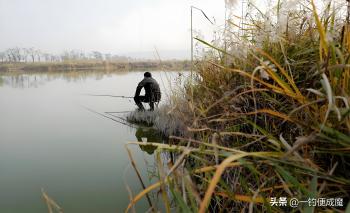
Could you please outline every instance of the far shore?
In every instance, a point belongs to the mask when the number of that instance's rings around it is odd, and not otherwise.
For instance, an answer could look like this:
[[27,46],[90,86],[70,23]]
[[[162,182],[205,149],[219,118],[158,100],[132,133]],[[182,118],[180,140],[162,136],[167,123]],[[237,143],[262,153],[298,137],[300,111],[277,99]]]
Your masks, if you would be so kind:
[[124,61],[77,61],[55,62],[36,62],[32,63],[28,62],[8,63],[0,63],[0,72],[13,72],[20,71],[29,72],[34,71],[38,72],[65,71],[85,71],[90,70],[113,71],[122,71],[145,70],[167,70],[171,71],[176,70],[190,70],[190,61],[186,60],[168,60],[166,61]]

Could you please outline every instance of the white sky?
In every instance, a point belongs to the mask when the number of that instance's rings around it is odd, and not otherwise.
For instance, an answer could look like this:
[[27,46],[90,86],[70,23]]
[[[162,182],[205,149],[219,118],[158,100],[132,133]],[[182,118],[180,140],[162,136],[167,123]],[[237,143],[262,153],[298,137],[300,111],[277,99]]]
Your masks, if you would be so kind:
[[[0,0],[0,51],[13,47],[34,47],[47,52],[58,53],[73,49],[87,52],[95,50],[106,53],[121,54],[136,52],[153,52],[156,47],[160,53],[168,51],[189,53],[190,45],[190,5],[194,5],[204,10],[209,17],[215,17],[218,23],[223,23],[225,10],[224,0],[123,0]],[[210,26],[203,16],[199,11],[194,11],[194,28],[201,31],[205,34],[210,34]]]

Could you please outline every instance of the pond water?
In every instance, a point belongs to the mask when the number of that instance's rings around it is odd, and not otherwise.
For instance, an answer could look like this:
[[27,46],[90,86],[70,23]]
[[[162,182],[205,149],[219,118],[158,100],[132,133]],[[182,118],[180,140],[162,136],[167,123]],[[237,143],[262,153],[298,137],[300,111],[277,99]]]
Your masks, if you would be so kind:
[[[48,212],[41,192],[41,188],[67,212],[123,212],[129,203],[127,184],[132,190],[134,195],[142,189],[135,173],[132,168],[125,148],[125,144],[142,138],[143,130],[129,127],[106,118],[87,110],[85,106],[100,113],[109,112],[133,111],[136,107],[131,99],[93,96],[88,96],[83,94],[101,94],[133,96],[137,84],[143,77],[143,72],[108,73],[98,72],[79,72],[64,73],[30,73],[0,74],[0,212],[8,213],[19,212]],[[139,146],[132,145],[130,149],[146,184],[153,182],[148,177],[154,161],[150,151],[142,151]],[[176,84],[179,76],[179,72],[152,72],[153,76],[160,84],[163,92],[168,91],[172,84]],[[136,204],[136,212],[143,212],[149,207],[145,199]],[[123,112],[117,115],[123,116]]]

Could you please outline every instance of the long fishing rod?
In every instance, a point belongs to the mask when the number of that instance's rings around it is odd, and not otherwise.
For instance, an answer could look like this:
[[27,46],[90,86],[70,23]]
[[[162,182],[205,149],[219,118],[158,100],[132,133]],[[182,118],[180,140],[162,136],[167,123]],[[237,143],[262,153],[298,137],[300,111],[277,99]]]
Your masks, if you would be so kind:
[[120,116],[118,116],[108,112],[104,112],[107,114],[111,116],[119,119],[125,122],[126,122],[128,121],[124,118]]
[[91,112],[99,115],[114,121],[121,124],[128,126],[132,128],[138,128],[133,125],[126,123],[128,122],[123,122],[124,118],[122,121],[118,120],[115,119],[105,115],[94,110],[82,105],[79,105],[83,108]]
[[97,94],[83,94],[81,95],[91,96],[95,96],[110,97],[123,98],[130,99],[135,97],[127,96],[119,96],[111,95]]
[[125,113],[134,112],[132,111],[115,111],[113,112],[104,112],[107,114],[120,113]]

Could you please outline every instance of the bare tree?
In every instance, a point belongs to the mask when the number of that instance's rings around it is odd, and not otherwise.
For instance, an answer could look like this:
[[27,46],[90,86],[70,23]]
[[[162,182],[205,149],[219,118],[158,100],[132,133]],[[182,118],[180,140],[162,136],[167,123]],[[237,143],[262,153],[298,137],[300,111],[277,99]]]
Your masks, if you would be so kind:
[[42,55],[41,51],[37,49],[35,52],[35,54],[37,57],[38,62],[42,61],[41,60],[41,55]]
[[29,48],[28,51],[33,63],[35,62],[36,50],[32,47],[33,48]]
[[19,62],[21,61],[21,57],[20,50],[17,46],[16,48],[11,48],[6,50],[6,53],[9,59],[9,62],[15,62],[13,63]]
[[60,55],[62,61],[67,61],[71,60],[70,55],[71,54],[67,51],[63,51],[65,52],[62,54],[61,53],[61,57]]
[[0,52],[0,59],[2,63],[6,61],[6,53],[4,52]]
[[45,62],[49,62],[51,58],[51,54],[47,53],[44,53],[42,54],[45,61]]
[[7,60],[8,62],[12,62],[12,57],[10,49],[7,49],[5,52],[6,57],[7,55]]
[[93,57],[97,60],[103,60],[103,56],[102,53],[101,53],[97,51],[93,51],[92,53]]
[[23,61],[26,62],[27,62],[28,58],[28,56],[30,53],[30,51],[26,48],[21,48],[22,56]]

